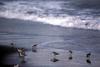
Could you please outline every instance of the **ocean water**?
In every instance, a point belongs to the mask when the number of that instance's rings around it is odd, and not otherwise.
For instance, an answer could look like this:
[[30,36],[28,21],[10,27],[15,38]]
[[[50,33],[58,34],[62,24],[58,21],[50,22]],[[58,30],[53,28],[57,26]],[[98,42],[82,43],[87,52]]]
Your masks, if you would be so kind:
[[78,28],[89,29],[93,29],[100,30],[100,16],[99,18],[100,14],[100,7],[99,3],[100,1],[98,0],[91,0],[93,1],[89,0],[88,1],[86,0],[1,0],[0,9],[0,17],[10,18],[14,18],[18,19],[34,21],[43,22],[41,23],[47,24],[56,25],[64,27],[71,27]]

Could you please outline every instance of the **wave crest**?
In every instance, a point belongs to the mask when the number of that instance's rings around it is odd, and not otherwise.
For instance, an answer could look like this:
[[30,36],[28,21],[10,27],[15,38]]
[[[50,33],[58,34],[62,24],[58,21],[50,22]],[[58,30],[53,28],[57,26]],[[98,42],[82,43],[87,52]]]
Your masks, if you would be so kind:
[[[93,29],[100,30],[100,25],[99,20],[100,22],[100,17],[95,17],[94,19],[94,17],[90,15],[86,15],[85,13],[91,11],[89,10],[80,11],[79,14],[81,15],[70,15],[66,13],[66,11],[65,7],[62,7],[62,3],[64,2],[54,1],[56,2],[52,1],[54,2],[49,2],[49,4],[46,2],[47,3],[43,2],[40,3],[38,2],[33,3],[24,1],[19,1],[15,2],[6,2],[4,6],[1,7],[0,5],[0,9],[1,8],[4,10],[0,10],[0,17],[13,18],[15,18],[24,20],[39,21],[45,24],[49,24],[56,25],[64,27],[71,27],[80,28],[89,29]],[[75,9],[73,8],[69,8],[71,9],[67,9],[67,11],[75,11]],[[69,6],[70,5],[66,6],[69,7]]]

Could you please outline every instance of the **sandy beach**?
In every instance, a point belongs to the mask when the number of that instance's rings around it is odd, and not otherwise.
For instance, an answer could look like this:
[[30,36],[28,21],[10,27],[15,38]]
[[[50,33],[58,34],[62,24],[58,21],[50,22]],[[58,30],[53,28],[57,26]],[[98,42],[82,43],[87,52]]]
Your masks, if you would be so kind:
[[[85,54],[87,53],[77,51],[73,51],[74,53],[72,55],[73,58],[70,60],[71,59],[67,59],[71,56],[68,54],[70,54],[68,50],[54,49],[38,49],[37,52],[27,51],[26,50],[26,55],[28,56],[25,56],[25,60],[26,62],[25,63],[21,63],[20,60],[19,55],[18,57],[18,53],[14,53],[12,54],[6,55],[6,57],[3,61],[4,64],[7,65],[20,64],[20,67],[67,67],[65,66],[70,67],[85,67],[83,66],[90,67],[99,67],[99,63],[98,65],[99,62],[97,62],[94,54],[92,55],[90,60],[91,62],[91,64],[87,63],[86,60]],[[50,60],[54,58],[54,55],[51,53],[54,52],[54,51],[60,54],[57,56],[56,57],[59,61],[54,62]]]
[[0,67],[100,67],[100,0],[0,0]]

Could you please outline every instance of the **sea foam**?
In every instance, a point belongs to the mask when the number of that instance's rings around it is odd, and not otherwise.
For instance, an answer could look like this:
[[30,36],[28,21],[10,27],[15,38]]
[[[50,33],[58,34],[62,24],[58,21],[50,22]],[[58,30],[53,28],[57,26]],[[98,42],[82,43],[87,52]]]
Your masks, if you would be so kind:
[[[46,24],[56,25],[64,27],[72,27],[76,28],[91,29],[100,30],[100,25],[99,20],[100,22],[100,17],[96,17],[89,15],[86,14],[88,13],[93,10],[87,9],[78,11],[75,9],[71,7],[69,8],[69,2],[66,2],[68,5],[66,5],[66,9],[63,4],[64,4],[64,1],[50,1],[49,4],[46,0],[46,2],[37,2],[39,1],[32,2],[28,1],[30,2],[24,1],[14,1],[12,2],[5,2],[5,5],[0,6],[0,8],[3,8],[0,11],[0,17],[11,18],[21,19],[23,20],[38,21],[43,23]],[[66,12],[69,11],[78,12],[77,15],[71,15]]]

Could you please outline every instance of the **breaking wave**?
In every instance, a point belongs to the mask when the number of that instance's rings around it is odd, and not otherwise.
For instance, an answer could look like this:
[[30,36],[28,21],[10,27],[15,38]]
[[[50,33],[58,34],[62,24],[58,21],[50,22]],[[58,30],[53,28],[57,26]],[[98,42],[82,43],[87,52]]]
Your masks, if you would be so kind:
[[65,1],[67,2],[63,1],[40,1],[42,2],[38,1],[32,1],[34,2],[28,1],[13,1],[11,2],[4,2],[4,5],[1,5],[0,8],[0,17],[11,18],[21,19],[24,20],[37,21],[41,22],[45,24],[49,24],[56,25],[64,27],[72,27],[76,28],[91,29],[100,30],[100,17],[96,15],[93,9],[86,9],[80,10],[82,9],[77,9],[70,5],[70,1]]

